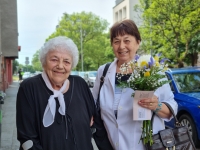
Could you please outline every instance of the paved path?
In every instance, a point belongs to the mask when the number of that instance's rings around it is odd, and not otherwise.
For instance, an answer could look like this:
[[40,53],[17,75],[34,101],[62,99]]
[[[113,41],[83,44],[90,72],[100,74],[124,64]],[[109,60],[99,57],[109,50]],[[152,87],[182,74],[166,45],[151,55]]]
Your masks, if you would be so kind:
[[16,130],[16,122],[15,124],[16,116],[16,95],[18,90],[19,84],[18,82],[13,82],[6,91],[6,97],[2,106],[2,116],[1,139],[1,146],[0,150],[17,150],[19,147],[19,142],[17,141]]
[[[2,115],[1,138],[1,143],[0,150],[18,150],[19,148],[19,142],[17,141],[16,124],[16,97],[19,86],[19,83],[17,82],[13,82],[6,91],[6,97],[4,101],[4,104],[2,104]],[[94,143],[94,140],[93,142],[94,150],[98,150],[98,149]]]

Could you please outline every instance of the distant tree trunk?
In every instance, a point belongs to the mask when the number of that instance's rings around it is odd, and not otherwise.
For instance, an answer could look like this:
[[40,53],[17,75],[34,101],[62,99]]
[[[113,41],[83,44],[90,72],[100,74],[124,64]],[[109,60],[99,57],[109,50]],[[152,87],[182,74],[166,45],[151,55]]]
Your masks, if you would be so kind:
[[191,54],[190,53],[191,61],[191,65],[193,66],[197,66],[198,54],[199,53],[195,52]]
[[183,68],[184,66],[184,65],[183,61],[179,60],[181,61],[178,61],[178,68]]

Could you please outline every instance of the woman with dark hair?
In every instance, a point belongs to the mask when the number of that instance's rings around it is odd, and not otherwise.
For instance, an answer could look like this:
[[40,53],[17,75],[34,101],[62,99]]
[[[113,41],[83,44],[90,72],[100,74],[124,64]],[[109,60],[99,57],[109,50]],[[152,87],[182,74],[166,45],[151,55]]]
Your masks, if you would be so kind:
[[[113,50],[115,56],[115,60],[111,63],[106,75],[104,78],[104,83],[101,89],[100,94],[100,101],[101,117],[103,121],[108,134],[108,137],[112,145],[115,150],[144,150],[145,148],[140,138],[142,133],[142,121],[133,121],[133,104],[134,98],[131,96],[134,91],[130,88],[122,88],[118,86],[119,84],[117,76],[120,72],[120,68],[122,64],[134,61],[136,53],[139,47],[141,40],[140,34],[136,25],[132,20],[124,20],[115,24],[114,24],[110,30],[110,40]],[[168,108],[163,102],[167,102],[173,108],[175,113],[177,112],[177,104],[174,99],[174,97],[169,85],[165,84],[154,92],[154,96],[152,98],[139,101],[138,105],[156,112],[156,116],[153,123],[153,134],[165,128],[164,121],[169,121],[172,117],[172,115]],[[100,80],[105,66],[105,65],[100,66],[97,73],[97,77],[92,92],[95,100],[97,100],[99,90]],[[126,76],[122,76],[121,81],[126,81],[134,70],[131,70]]]

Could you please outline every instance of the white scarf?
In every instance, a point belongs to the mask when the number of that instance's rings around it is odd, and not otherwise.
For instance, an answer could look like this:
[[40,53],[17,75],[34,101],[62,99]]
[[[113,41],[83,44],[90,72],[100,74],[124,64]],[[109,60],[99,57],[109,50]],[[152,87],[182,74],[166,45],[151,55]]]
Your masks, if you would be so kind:
[[66,79],[63,85],[60,89],[59,91],[53,89],[48,77],[46,73],[46,72],[43,71],[42,73],[42,77],[46,85],[53,93],[54,94],[50,96],[48,100],[48,103],[45,110],[43,118],[43,123],[44,127],[47,127],[51,125],[54,121],[55,114],[56,108],[56,103],[55,98],[58,97],[58,100],[60,105],[59,109],[59,113],[62,115],[65,115],[65,108],[66,110],[65,105],[64,96],[62,92],[64,92],[66,89],[67,85],[69,81],[70,80]]

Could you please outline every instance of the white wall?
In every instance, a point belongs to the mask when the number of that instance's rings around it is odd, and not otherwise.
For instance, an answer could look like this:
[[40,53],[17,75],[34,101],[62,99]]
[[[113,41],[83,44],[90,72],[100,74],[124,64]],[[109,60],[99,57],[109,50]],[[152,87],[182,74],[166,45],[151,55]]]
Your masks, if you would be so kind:
[[[130,18],[129,7],[129,0],[125,0],[123,1],[117,5],[113,8],[113,21],[114,23],[118,21],[122,21],[122,20]],[[126,15],[122,15],[122,16],[119,15],[120,13],[120,11],[124,14],[123,10],[125,10],[122,8],[126,8]],[[117,13],[118,15],[118,16],[116,15]]]
[[[125,19],[131,19],[138,25],[142,24],[141,23],[141,21],[138,13],[134,11],[134,5],[139,4],[139,0],[123,0],[122,2],[113,7],[113,21],[114,23],[118,21],[121,21]],[[121,13],[122,11],[122,15],[121,17]],[[123,12],[127,11],[126,12],[126,13]]]

